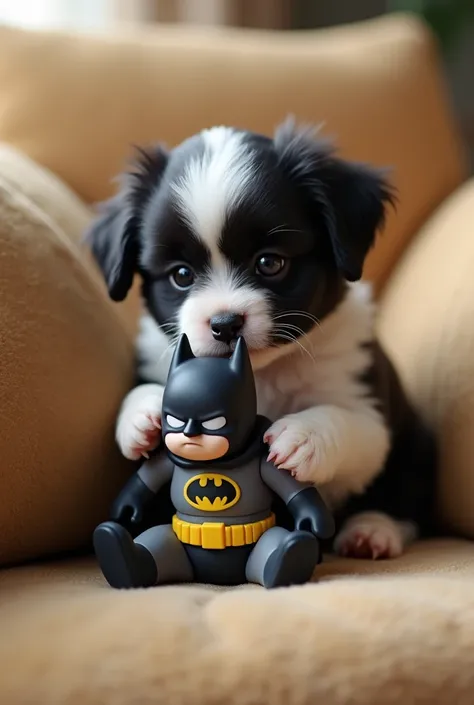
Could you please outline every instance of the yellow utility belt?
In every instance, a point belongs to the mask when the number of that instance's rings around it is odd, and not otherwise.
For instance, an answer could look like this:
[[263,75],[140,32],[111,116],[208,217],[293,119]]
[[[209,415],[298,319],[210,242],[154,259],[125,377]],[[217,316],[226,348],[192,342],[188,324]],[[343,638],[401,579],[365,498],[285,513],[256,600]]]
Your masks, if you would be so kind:
[[269,517],[263,520],[246,524],[226,525],[220,522],[206,522],[199,524],[187,522],[180,519],[175,515],[172,520],[172,527],[177,537],[181,542],[209,549],[223,549],[229,547],[237,547],[256,543],[263,533],[275,525],[275,516],[273,512]]

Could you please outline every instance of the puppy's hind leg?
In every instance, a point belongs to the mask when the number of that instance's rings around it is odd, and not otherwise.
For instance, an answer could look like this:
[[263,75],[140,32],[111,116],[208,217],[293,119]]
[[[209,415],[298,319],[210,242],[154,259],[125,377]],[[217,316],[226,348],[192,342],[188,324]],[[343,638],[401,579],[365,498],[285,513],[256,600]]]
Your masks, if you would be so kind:
[[335,551],[343,556],[358,558],[379,559],[394,558],[402,554],[405,547],[416,539],[418,532],[416,525],[412,522],[395,520],[387,514],[380,512],[366,512],[353,515],[347,520],[336,537],[334,544]]

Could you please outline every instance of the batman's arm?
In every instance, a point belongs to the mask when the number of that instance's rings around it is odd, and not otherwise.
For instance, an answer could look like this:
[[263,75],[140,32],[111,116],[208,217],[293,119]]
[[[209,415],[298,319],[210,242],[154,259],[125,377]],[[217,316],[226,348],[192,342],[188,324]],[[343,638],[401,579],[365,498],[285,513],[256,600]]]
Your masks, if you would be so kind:
[[164,485],[171,479],[173,472],[173,463],[162,449],[142,464],[140,468],[129,480],[122,490],[112,506],[112,519],[122,524],[132,523],[137,524],[141,522],[144,510]]
[[279,469],[272,463],[262,458],[261,465],[261,477],[265,484],[286,503],[287,508],[294,519],[296,529],[310,531],[319,538],[324,539],[330,538],[334,535],[335,529],[334,519],[317,489],[312,484],[297,481],[288,471]]
[[165,451],[160,451],[142,464],[137,474],[141,480],[155,496],[160,490],[172,477],[174,467],[173,463]]

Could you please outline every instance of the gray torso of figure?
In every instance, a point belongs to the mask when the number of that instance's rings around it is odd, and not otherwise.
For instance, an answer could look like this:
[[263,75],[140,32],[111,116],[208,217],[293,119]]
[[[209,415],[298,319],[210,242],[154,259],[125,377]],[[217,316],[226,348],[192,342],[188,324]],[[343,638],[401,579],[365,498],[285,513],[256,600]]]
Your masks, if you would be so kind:
[[272,493],[262,480],[260,469],[260,457],[254,457],[238,468],[215,469],[195,466],[190,470],[175,465],[171,487],[171,500],[176,509],[178,517],[187,521],[202,523],[203,521],[220,522],[231,524],[253,522],[266,518],[271,514]]
[[239,524],[255,522],[267,518],[271,512],[274,491],[286,502],[308,485],[297,481],[286,471],[278,469],[259,454],[247,459],[236,467],[215,468],[210,464],[194,464],[188,469],[173,463],[166,453],[159,453],[141,466],[138,474],[148,487],[155,492],[171,478],[171,499],[179,518],[192,523],[215,522],[223,522],[227,524]]

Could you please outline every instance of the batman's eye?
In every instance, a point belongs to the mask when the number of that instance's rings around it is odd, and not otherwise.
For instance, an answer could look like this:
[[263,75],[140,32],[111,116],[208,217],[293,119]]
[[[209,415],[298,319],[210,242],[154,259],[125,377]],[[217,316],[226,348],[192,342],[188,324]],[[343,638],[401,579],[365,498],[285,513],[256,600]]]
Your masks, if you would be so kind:
[[221,429],[225,426],[227,422],[225,417],[221,416],[220,417],[216,417],[212,419],[202,422],[202,426],[204,429],[212,431]]
[[181,291],[185,291],[191,288],[194,283],[195,277],[194,273],[190,267],[184,264],[181,264],[174,268],[169,275],[170,281],[175,288]]
[[185,422],[171,415],[167,415],[166,418],[167,424],[172,428],[179,428],[184,426]]

